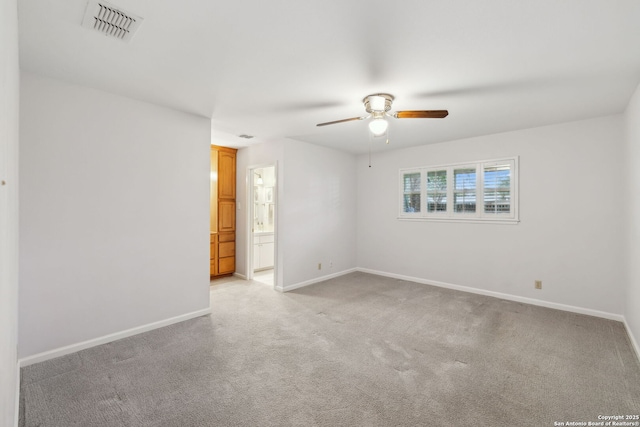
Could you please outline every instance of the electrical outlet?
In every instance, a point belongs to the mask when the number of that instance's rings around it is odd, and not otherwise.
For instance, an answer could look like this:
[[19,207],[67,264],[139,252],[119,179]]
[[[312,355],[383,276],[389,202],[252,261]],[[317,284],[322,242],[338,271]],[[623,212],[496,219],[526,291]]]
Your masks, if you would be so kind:
[[540,280],[536,280],[535,283],[535,289],[542,289],[542,281]]
[[320,263],[318,263],[318,270],[321,270],[322,268],[322,264]]

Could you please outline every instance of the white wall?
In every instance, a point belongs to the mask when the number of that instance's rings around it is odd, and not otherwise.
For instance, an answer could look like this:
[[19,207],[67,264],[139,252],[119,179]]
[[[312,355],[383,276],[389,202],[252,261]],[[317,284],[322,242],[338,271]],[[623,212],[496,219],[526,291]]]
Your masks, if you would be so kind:
[[[278,286],[286,290],[328,276],[356,268],[356,157],[350,154],[294,140],[284,140],[273,143],[266,143],[240,149],[238,153],[238,199],[243,201],[238,216],[237,228],[238,232],[237,271],[241,274],[246,274],[247,200],[246,175],[248,166],[277,163],[278,194],[277,229],[278,238],[277,242]],[[318,270],[318,263],[322,263],[322,270]]]
[[[623,161],[622,116],[600,118],[374,154],[372,169],[367,167],[367,155],[358,158],[358,267],[499,293],[619,315],[624,311],[624,256]],[[520,155],[520,224],[514,225],[419,222],[398,221],[398,168],[452,163],[506,157]],[[543,290],[534,290],[534,280],[543,280]]]
[[0,0],[0,94],[0,170],[0,189],[0,426],[13,426],[17,416],[16,412],[18,372],[17,357],[18,289],[18,142],[19,82],[17,0]]
[[209,161],[210,123],[207,119],[100,91],[23,73],[21,82],[20,211],[20,250],[19,357],[23,358],[151,324],[208,310]]
[[625,300],[625,318],[639,357],[640,357],[640,247],[640,86],[638,86],[625,112],[626,167],[629,190],[627,197],[628,203],[627,228],[627,260],[628,264],[627,285]]
[[[347,153],[310,144],[290,140],[285,143],[283,172],[285,200],[280,209],[281,216],[279,220],[280,235],[286,267],[284,277],[285,289],[317,278],[355,268],[356,264],[357,184],[356,157]],[[322,270],[318,270],[318,263],[322,263]],[[331,261],[334,267],[328,267]]]

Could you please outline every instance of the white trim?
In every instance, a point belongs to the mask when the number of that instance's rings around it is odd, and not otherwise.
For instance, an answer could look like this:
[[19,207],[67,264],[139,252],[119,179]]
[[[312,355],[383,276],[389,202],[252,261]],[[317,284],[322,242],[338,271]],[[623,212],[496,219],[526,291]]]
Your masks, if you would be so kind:
[[281,274],[278,262],[278,221],[281,195],[279,189],[280,183],[278,164],[277,160],[272,162],[249,165],[246,168],[245,184],[246,206],[246,236],[245,240],[246,248],[245,267],[246,273],[243,280],[252,280],[254,275],[254,234],[253,230],[254,214],[254,194],[253,175],[255,169],[274,168],[274,176],[275,184],[273,188],[274,218],[274,264],[273,268],[274,272],[274,290],[283,292],[282,288],[277,286],[279,275]]
[[19,367],[24,367],[80,351],[89,348],[104,344],[135,335],[191,319],[210,314],[212,309],[210,307],[205,309],[196,311],[178,316],[155,322],[118,332],[93,339],[55,349],[23,358],[18,359]]
[[243,280],[249,280],[246,275],[241,274],[237,272],[234,272],[233,275],[235,277],[237,277]]
[[[426,208],[426,204],[424,194],[424,189],[422,184],[423,174],[423,170],[419,168],[412,168],[410,169],[400,169],[399,174],[399,192],[400,196],[398,210],[399,208],[399,218],[408,218],[417,219],[422,217]],[[419,174],[420,189],[418,193],[420,197],[420,211],[416,212],[404,212],[404,198],[405,194],[412,194],[410,193],[404,193],[404,177],[409,174]]]
[[623,322],[627,332],[627,334],[632,345],[632,347],[635,351],[636,356],[639,362],[640,362],[640,346],[638,342],[635,338],[629,325],[627,322],[626,318],[623,318]]
[[18,359],[16,362],[16,370],[15,389],[16,387],[15,396],[14,421],[14,427],[18,427],[19,425],[20,398],[21,374],[20,370],[21,364]]
[[449,217],[404,217],[398,216],[397,219],[401,221],[416,221],[439,222],[464,223],[476,223],[487,224],[485,223],[517,225],[520,221],[519,219],[515,219],[511,218],[507,219],[486,219],[462,218],[458,219]]
[[359,270],[355,268],[354,268],[316,278],[295,284],[283,287],[284,288],[276,287],[276,290],[283,292],[286,292],[303,287],[328,280],[337,277],[345,275]]
[[525,297],[486,290],[443,282],[402,275],[363,268],[356,268],[357,271],[419,283],[466,292],[488,296],[518,302],[560,310],[570,312],[598,317],[623,322],[625,321],[624,316],[617,314],[563,304],[551,302]]
[[417,166],[404,168],[400,168],[400,170],[418,170],[422,169],[439,170],[443,168],[454,167],[463,167],[471,165],[481,163],[492,164],[499,164],[507,160],[519,159],[519,155],[515,155],[513,156],[501,157],[497,158],[478,160],[466,161],[450,163],[439,164],[435,165]]

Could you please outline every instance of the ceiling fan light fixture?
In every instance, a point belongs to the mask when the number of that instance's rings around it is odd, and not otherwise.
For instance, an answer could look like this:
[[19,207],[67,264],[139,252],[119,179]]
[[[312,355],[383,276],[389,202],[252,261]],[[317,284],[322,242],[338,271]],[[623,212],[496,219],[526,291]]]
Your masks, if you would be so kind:
[[372,120],[369,122],[369,128],[372,133],[374,136],[378,136],[382,135],[386,132],[388,127],[388,123],[385,119],[381,118],[377,118]]
[[386,99],[385,98],[381,96],[374,95],[369,97],[369,102],[370,108],[374,111],[384,111],[385,109],[385,103]]
[[383,93],[367,95],[363,100],[363,102],[365,109],[368,113],[381,112],[386,112],[391,109],[391,105],[394,99],[393,95]]
[[364,97],[362,101],[368,115],[359,117],[355,117],[327,122],[320,123],[315,126],[324,126],[359,120],[371,119],[369,127],[372,136],[378,137],[387,134],[387,144],[388,142],[388,123],[385,117],[392,117],[396,119],[417,118],[445,118],[448,114],[448,110],[406,110],[390,113],[392,104],[395,99],[393,95],[386,93],[376,93]]

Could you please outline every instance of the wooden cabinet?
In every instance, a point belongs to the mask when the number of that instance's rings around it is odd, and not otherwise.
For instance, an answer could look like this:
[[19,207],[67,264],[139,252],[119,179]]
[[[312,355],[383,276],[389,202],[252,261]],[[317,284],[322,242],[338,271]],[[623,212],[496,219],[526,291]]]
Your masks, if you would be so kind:
[[231,232],[222,232],[218,233],[218,275],[224,275],[233,274],[235,271],[235,231]]
[[224,200],[235,200],[236,190],[236,151],[238,150],[222,147],[216,147],[218,150],[218,198]]
[[236,220],[235,216],[236,174],[236,149],[211,145],[211,202],[210,206],[211,216],[211,245],[210,274],[212,278],[235,273],[235,226]]
[[218,261],[217,250],[218,244],[217,237],[217,233],[211,233],[210,236],[210,276],[216,276],[218,273]]
[[235,231],[235,200],[220,200],[218,203],[218,232],[230,232]]

